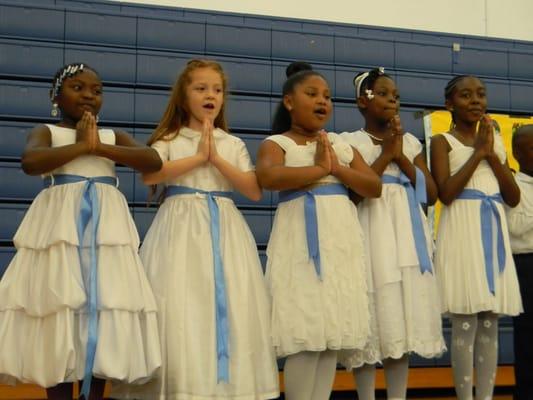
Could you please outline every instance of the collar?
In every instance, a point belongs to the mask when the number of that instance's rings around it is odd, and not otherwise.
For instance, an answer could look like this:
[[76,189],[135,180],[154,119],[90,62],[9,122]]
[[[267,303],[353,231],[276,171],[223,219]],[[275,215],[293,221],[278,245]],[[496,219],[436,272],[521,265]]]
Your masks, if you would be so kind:
[[[192,129],[187,127],[182,127],[179,132],[179,135],[182,136],[189,138],[197,138],[201,136],[201,132]],[[227,133],[221,129],[217,128],[215,128],[213,132],[213,136],[218,139],[223,138],[227,136]]]

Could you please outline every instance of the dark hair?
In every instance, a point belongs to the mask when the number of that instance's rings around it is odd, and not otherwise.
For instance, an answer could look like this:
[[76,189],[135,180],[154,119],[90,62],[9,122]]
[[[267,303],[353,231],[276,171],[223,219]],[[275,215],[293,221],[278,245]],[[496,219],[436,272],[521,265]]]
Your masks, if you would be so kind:
[[525,137],[529,136],[533,136],[533,124],[526,124],[524,125],[520,125],[514,132],[512,138],[512,147],[515,148],[518,144],[519,140],[520,140]]
[[449,100],[452,96],[455,90],[458,83],[465,79],[469,78],[473,78],[477,79],[481,82],[483,83],[479,77],[472,75],[460,75],[451,79],[447,84],[444,91],[444,95],[446,100]]
[[64,79],[69,78],[78,74],[85,70],[91,70],[100,78],[99,74],[96,70],[85,63],[69,63],[59,69],[56,73],[53,79],[52,84],[52,88],[50,94],[50,99],[52,103],[59,94],[61,90]]
[[[286,73],[287,79],[284,84],[282,90],[282,97],[293,92],[296,85],[302,82],[310,76],[319,76],[325,79],[321,74],[313,70],[311,65],[305,62],[292,62],[286,69]],[[291,117],[289,112],[285,106],[282,99],[278,105],[273,119],[272,130],[273,135],[283,133],[289,130],[291,126]]]

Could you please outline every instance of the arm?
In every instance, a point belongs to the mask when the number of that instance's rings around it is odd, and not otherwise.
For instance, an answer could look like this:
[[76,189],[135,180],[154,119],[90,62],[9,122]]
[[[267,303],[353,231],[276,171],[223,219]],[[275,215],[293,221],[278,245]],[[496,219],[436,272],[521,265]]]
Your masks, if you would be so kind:
[[259,184],[264,188],[271,190],[283,190],[301,188],[309,185],[315,182],[329,173],[327,169],[319,165],[304,167],[286,167],[284,164],[284,153],[280,146],[271,140],[265,140],[261,145],[259,150],[257,159],[256,172]]
[[155,150],[136,142],[128,133],[121,131],[115,131],[116,145],[111,145],[98,142],[93,154],[99,156],[107,158],[121,164],[126,165],[140,172],[152,172],[160,170],[163,163]]
[[262,198],[262,191],[257,181],[257,177],[254,171],[243,171],[234,165],[222,158],[218,153],[216,149],[215,140],[213,136],[213,130],[211,127],[210,132],[210,147],[209,160],[232,185],[237,190],[251,200],[258,201]]
[[483,153],[476,148],[472,155],[455,175],[450,176],[448,153],[449,151],[448,144],[444,136],[439,135],[432,138],[431,143],[431,169],[438,191],[438,198],[446,205],[450,205],[453,200],[461,193],[481,161],[484,157]]
[[29,175],[35,175],[44,174],[53,170],[71,161],[81,155],[89,154],[90,150],[90,145],[86,142],[78,142],[69,145],[57,147],[51,147],[51,132],[45,125],[39,125],[30,132],[24,152],[22,156],[22,168],[25,173]]
[[369,167],[355,148],[352,148],[353,154],[353,158],[350,164],[350,167],[343,166],[339,164],[333,148],[329,144],[329,148],[332,154],[332,169],[331,174],[338,179],[356,193],[363,197],[381,197],[382,184],[378,175]]
[[520,190],[512,174],[507,162],[501,163],[498,157],[495,153],[493,153],[486,158],[497,179],[502,197],[506,204],[511,207],[516,207],[520,201]]

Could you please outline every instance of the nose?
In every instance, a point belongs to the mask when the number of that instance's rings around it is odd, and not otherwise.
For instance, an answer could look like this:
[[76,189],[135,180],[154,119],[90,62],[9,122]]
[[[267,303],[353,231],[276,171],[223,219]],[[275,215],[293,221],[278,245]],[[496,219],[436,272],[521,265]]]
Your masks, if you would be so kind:
[[95,95],[92,89],[89,88],[82,91],[82,95],[84,98],[88,98],[91,99],[95,97]]

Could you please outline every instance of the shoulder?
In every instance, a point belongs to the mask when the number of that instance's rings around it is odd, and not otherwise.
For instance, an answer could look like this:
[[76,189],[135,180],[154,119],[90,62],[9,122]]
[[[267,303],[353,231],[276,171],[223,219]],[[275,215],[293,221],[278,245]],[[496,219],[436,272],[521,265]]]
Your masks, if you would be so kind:
[[363,131],[359,130],[351,132],[343,132],[339,134],[340,138],[353,146],[362,144],[368,141],[369,141],[369,139],[367,135],[365,135]]

